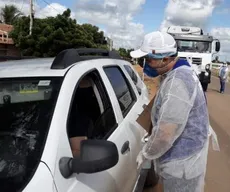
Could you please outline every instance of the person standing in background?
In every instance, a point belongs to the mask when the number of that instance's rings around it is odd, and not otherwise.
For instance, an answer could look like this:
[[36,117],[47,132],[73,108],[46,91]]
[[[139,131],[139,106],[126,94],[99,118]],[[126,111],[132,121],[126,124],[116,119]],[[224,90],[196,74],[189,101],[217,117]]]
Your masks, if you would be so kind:
[[224,63],[220,69],[219,71],[220,87],[220,93],[221,93],[223,94],[225,90],[225,85],[228,80],[229,72],[228,66],[227,63]]

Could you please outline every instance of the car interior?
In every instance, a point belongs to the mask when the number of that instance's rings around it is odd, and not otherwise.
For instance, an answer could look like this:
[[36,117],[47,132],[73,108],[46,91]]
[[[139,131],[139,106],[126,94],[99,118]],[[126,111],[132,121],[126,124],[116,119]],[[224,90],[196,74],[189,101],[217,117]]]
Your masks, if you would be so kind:
[[67,129],[73,156],[79,155],[80,151],[80,142],[85,139],[104,139],[107,133],[109,128],[113,126],[115,117],[111,105],[105,104],[107,103],[98,87],[98,79],[92,74],[88,74],[80,80],[80,82],[76,90],[69,116],[68,127]]

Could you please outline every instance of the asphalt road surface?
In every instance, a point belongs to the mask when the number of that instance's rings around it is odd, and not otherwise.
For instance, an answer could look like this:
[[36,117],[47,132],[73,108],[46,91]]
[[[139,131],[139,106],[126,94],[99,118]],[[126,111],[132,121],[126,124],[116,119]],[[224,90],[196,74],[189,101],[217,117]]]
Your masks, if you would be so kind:
[[217,134],[220,147],[220,152],[216,152],[211,149],[211,144],[210,146],[207,169],[206,180],[205,192],[217,192],[215,191],[224,192],[230,192],[230,83],[226,84],[226,90],[224,95],[219,93],[220,86],[219,79],[215,77],[212,77],[212,82],[207,93],[209,113],[210,115],[210,124]]
[[[220,152],[212,151],[211,139],[210,141],[210,145],[208,161],[206,177],[205,192],[230,192],[230,84],[226,84],[226,89],[225,94],[220,94],[219,91],[220,87],[219,83],[219,79],[215,77],[212,77],[212,82],[209,86],[207,93],[208,105],[210,117],[210,123],[212,127],[215,131],[217,135],[220,147]],[[148,189],[143,192],[160,192],[161,190]]]

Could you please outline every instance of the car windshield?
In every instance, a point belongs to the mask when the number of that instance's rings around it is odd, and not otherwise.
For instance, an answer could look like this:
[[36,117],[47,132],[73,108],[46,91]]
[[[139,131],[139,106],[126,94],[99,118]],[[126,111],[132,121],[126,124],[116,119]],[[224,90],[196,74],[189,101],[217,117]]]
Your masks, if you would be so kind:
[[178,50],[180,52],[193,52],[206,53],[210,53],[211,51],[211,43],[207,41],[202,41],[186,40],[177,40]]
[[1,123],[0,132],[0,181],[1,191],[13,192],[20,191],[24,188],[32,177],[40,161],[46,138],[56,102],[62,81],[62,77],[49,78],[29,78],[23,79],[19,78],[15,79],[0,79],[0,125]]

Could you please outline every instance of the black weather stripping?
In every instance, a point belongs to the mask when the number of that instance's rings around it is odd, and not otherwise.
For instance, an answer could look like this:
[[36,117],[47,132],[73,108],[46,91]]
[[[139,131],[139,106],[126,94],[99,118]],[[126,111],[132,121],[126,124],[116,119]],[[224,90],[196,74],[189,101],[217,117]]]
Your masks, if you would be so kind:
[[102,58],[121,59],[121,58],[118,52],[116,51],[110,51],[102,49],[87,48],[84,48],[80,49],[67,49],[59,53],[54,60],[52,64],[51,69],[64,69],[78,62],[82,61],[95,59]]

